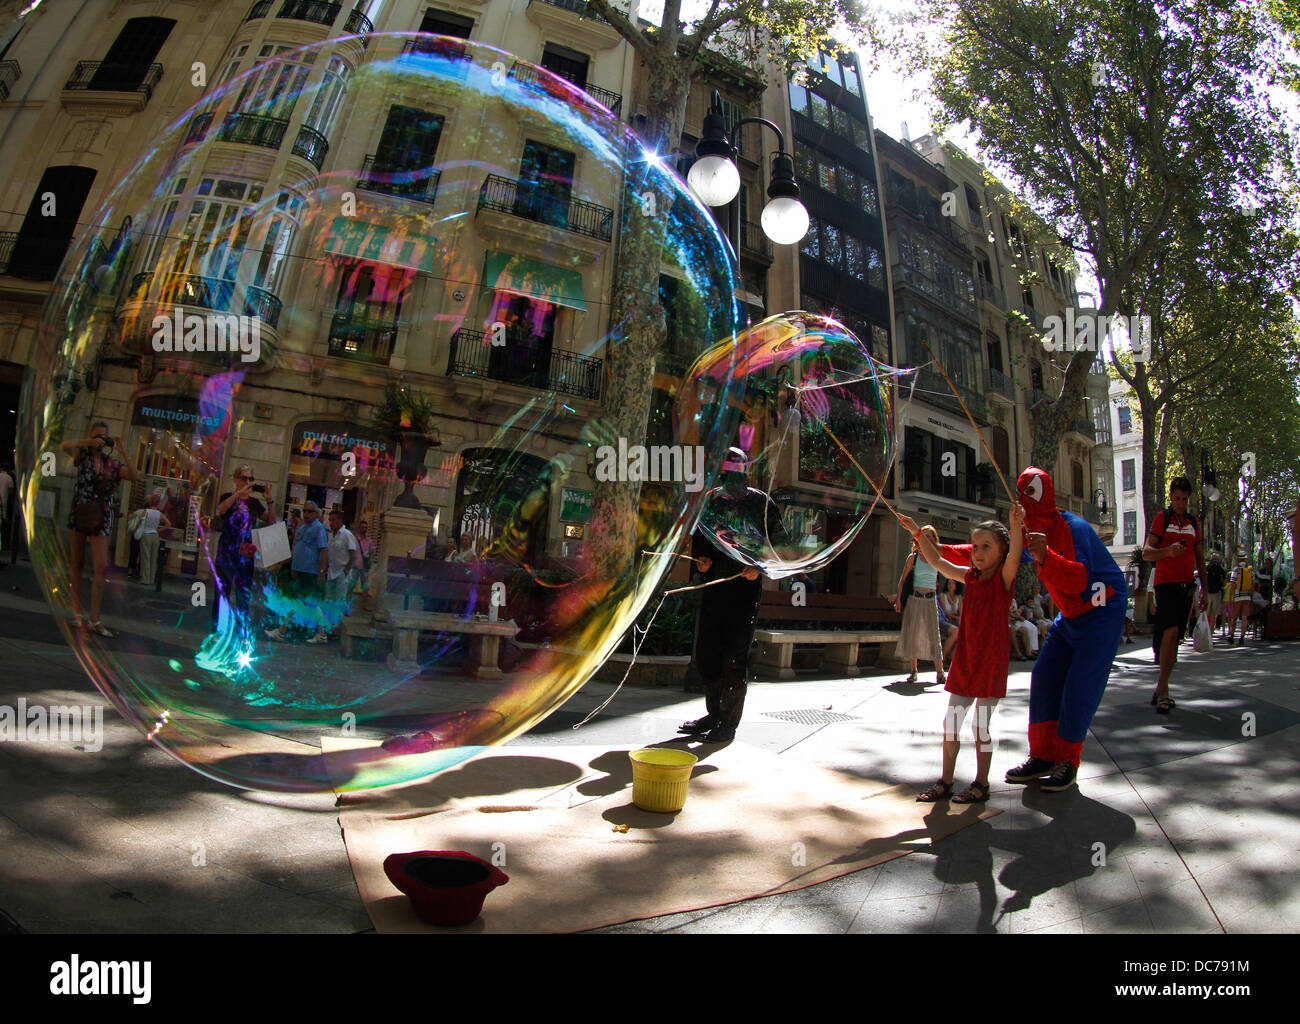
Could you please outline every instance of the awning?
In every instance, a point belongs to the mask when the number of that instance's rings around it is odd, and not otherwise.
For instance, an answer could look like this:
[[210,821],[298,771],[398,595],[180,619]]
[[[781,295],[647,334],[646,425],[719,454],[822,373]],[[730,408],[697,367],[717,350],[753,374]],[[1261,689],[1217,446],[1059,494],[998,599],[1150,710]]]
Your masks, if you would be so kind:
[[411,230],[397,229],[358,218],[342,216],[335,218],[324,244],[327,252],[358,260],[403,267],[427,273],[434,271],[436,239],[421,233],[423,226],[412,223]]
[[583,284],[580,271],[557,267],[518,255],[490,250],[486,257],[484,280],[489,288],[524,296],[586,312]]

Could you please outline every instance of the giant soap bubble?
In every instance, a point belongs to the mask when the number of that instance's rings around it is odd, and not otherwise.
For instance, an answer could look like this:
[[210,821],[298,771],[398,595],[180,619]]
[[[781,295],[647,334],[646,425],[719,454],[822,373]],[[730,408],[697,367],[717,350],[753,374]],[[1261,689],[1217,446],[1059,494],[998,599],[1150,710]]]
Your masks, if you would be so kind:
[[884,381],[891,369],[877,364],[850,330],[833,319],[801,311],[772,316],[742,332],[733,345],[719,344],[702,355],[690,372],[694,387],[683,390],[675,409],[681,430],[697,416],[710,396],[740,383],[734,390],[742,412],[734,458],[725,464],[726,478],[711,493],[698,525],[722,551],[776,579],[822,568],[847,548],[871,514],[892,463],[894,448],[890,389]]
[[[273,65],[243,66],[150,145],[99,210],[52,292],[22,413],[24,494],[37,572],[82,664],[102,691],[151,741],[202,774],[237,786],[273,790],[359,789],[424,777],[527,730],[571,697],[616,645],[685,541],[739,422],[729,365],[738,316],[731,263],[712,219],[672,172],[583,90],[500,51],[445,37],[370,34],[277,53]],[[705,453],[679,474],[647,477],[628,467],[645,444]],[[694,360],[718,344],[724,350],[688,417],[671,413]],[[142,572],[162,566],[162,590],[123,579],[133,543],[126,521],[139,508],[150,532],[139,542]],[[660,297],[665,316],[637,321],[610,302],[619,272],[626,292]],[[354,556],[341,533],[323,556],[310,504],[339,513],[359,542]],[[88,578],[74,588],[71,568],[80,551],[87,568],[99,553],[114,566],[100,609]],[[296,536],[286,559],[289,511]]]

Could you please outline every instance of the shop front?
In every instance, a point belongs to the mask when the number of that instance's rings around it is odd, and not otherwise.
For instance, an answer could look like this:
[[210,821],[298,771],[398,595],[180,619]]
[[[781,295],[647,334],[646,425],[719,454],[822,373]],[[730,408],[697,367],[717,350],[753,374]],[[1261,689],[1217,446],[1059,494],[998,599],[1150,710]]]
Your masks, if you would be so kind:
[[344,523],[353,529],[362,520],[368,521],[371,539],[377,539],[380,513],[384,510],[388,487],[396,478],[397,445],[375,430],[334,420],[313,420],[300,423],[294,428],[287,476],[282,493],[282,513],[287,519],[295,509],[300,513],[305,502],[312,501],[323,511],[338,508],[342,511]]

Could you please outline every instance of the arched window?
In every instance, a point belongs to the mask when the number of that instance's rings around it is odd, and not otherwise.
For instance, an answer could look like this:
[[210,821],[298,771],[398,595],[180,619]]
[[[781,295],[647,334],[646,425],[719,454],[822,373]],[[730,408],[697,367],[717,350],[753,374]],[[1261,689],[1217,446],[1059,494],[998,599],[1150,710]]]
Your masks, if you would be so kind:
[[1032,388],[1039,390],[1045,390],[1044,385],[1043,370],[1041,365],[1037,360],[1033,360],[1030,367],[1031,383]]
[[1076,497],[1087,498],[1084,469],[1081,463],[1077,461],[1073,461],[1071,465],[1071,474],[1072,492]]

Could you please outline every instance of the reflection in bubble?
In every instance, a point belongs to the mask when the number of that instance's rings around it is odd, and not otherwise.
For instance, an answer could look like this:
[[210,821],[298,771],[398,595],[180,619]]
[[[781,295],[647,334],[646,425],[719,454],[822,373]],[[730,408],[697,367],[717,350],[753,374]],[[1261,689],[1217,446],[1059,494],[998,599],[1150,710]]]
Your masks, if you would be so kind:
[[[868,518],[884,484],[894,453],[890,388],[886,384],[894,371],[876,364],[860,341],[838,321],[799,311],[771,317],[739,334],[734,345],[720,344],[701,356],[691,371],[691,386],[679,396],[678,420],[687,420],[736,380],[740,415],[736,459],[724,465],[724,481],[711,491],[699,525],[720,548],[743,563],[760,568],[769,578],[778,579],[822,568],[848,547]],[[777,480],[793,482],[777,487]]]
[[[580,89],[498,51],[456,39],[374,34],[276,53],[273,65],[234,73],[145,150],[91,221],[97,228],[69,257],[49,301],[20,424],[28,511],[39,489],[54,491],[56,517],[29,515],[31,547],[43,585],[94,682],[151,741],[203,774],[235,785],[272,790],[358,789],[422,777],[527,730],[575,692],[613,648],[661,578],[699,512],[743,409],[726,354],[713,357],[707,386],[686,414],[673,414],[690,365],[707,349],[731,354],[737,316],[731,265],[712,219],[669,171]],[[629,342],[609,303],[630,218],[647,216],[644,195],[660,196],[659,296],[671,322],[635,401],[648,409],[646,436],[619,436],[608,400],[612,370]],[[156,493],[170,529],[157,524],[164,590],[112,582],[102,613],[115,638],[76,629],[68,591],[75,464],[100,481],[108,515],[102,538],[79,542],[124,566],[133,541],[121,523]],[[703,447],[698,487],[682,479],[600,481],[593,473],[601,450],[621,443]],[[83,440],[101,419],[118,443],[110,454],[74,444],[51,481],[31,474],[40,453]],[[632,521],[612,530],[590,520],[606,489],[621,495]],[[337,508],[349,535],[321,526],[320,515]]]

